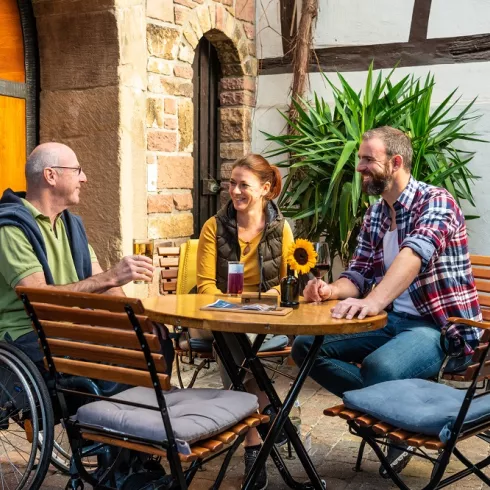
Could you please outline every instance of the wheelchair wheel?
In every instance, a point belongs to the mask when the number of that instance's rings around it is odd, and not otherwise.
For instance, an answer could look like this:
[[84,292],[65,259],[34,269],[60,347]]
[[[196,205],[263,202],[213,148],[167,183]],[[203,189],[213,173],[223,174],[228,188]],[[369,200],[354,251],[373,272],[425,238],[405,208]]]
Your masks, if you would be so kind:
[[[70,466],[72,453],[67,434],[62,422],[61,422],[54,427],[54,437],[53,450],[51,456],[51,464],[60,471],[66,474],[70,474]],[[97,458],[96,456],[89,454],[90,448],[87,446],[87,453],[85,457],[82,456],[82,461],[84,466],[88,472],[94,471],[98,467]],[[43,434],[39,434],[42,441]]]
[[[67,433],[62,420],[54,426],[54,442],[51,463],[60,471],[69,475],[70,469],[72,453]],[[101,391],[100,387],[92,380],[75,376],[71,376],[62,380],[60,384],[66,388],[88,393],[101,394],[105,396],[111,396],[113,390],[117,388],[118,383],[110,383],[107,391]],[[90,473],[94,471],[98,468],[98,464],[97,455],[100,451],[103,444],[96,443],[85,445],[80,455],[81,460],[86,470]],[[73,414],[79,403],[72,404],[68,404]],[[84,401],[87,403],[93,401],[89,399]]]
[[[11,345],[2,343],[0,347],[0,469],[2,477],[0,481],[0,489],[30,489],[35,490],[40,488],[48,470],[53,442],[53,413],[49,394],[43,379],[37,368],[27,356],[19,350]],[[41,446],[37,443],[42,433],[44,442]]]

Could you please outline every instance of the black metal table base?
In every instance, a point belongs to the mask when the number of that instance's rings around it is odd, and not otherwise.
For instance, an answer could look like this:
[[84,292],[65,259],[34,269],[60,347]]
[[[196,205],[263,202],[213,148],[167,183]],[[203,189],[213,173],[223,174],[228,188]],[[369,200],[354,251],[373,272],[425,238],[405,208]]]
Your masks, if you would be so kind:
[[[325,484],[320,478],[301,440],[289,418],[289,414],[317,356],[324,339],[324,335],[316,336],[314,341],[287,395],[282,403],[260,360],[256,355],[266,335],[258,335],[252,346],[246,334],[235,332],[235,336],[245,357],[243,367],[248,367],[252,373],[260,389],[266,393],[277,414],[270,430],[266,434],[266,429],[261,426],[257,427],[263,441],[263,445],[253,465],[242,486],[242,490],[252,490],[260,470],[266,463],[268,457],[271,456],[283,480],[290,488],[300,490],[325,490]],[[302,483],[296,481],[291,475],[274,443],[279,433],[283,427],[310,481]],[[241,366],[237,366],[228,348],[223,333],[214,331],[216,351],[222,362],[232,382],[234,390],[246,391],[243,382],[246,372]]]

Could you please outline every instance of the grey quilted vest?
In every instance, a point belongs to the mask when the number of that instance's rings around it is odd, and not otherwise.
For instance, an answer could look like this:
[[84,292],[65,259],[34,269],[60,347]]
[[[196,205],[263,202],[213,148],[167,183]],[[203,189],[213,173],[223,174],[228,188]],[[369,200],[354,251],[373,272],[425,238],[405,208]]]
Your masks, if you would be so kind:
[[[284,223],[285,219],[275,204],[270,200],[266,207],[266,223],[258,249],[258,256],[259,268],[262,263],[262,274],[261,291],[264,292],[280,283],[280,268],[282,257],[282,240]],[[228,261],[239,261],[241,254],[238,238],[238,231],[236,219],[236,211],[231,200],[216,213],[217,230],[217,254],[216,275],[217,287],[225,294],[227,287]]]

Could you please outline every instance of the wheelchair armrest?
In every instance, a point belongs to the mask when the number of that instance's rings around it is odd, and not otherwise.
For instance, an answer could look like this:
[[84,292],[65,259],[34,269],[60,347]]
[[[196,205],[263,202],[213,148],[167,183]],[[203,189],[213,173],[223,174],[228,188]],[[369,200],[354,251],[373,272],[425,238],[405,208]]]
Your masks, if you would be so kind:
[[64,376],[60,377],[59,381],[59,385],[63,388],[72,390],[76,391],[80,391],[92,394],[98,395],[102,395],[100,388],[95,381],[89,378],[82,377],[78,376],[73,376]]
[[[457,318],[450,318],[448,322],[447,326],[441,329],[440,342],[440,346],[446,357],[450,357],[455,358],[464,356],[465,346],[465,341],[460,335],[454,336],[448,336],[447,333],[449,326],[460,323]],[[451,320],[457,320],[455,321],[449,321]]]

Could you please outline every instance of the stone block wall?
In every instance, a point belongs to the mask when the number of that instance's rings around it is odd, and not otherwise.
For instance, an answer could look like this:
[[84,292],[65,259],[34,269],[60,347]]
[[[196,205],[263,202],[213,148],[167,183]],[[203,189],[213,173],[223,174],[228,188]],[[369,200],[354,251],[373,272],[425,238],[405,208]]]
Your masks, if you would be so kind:
[[144,123],[146,111],[146,9],[145,0],[32,0],[37,28],[40,64],[40,142],[55,141],[66,144],[74,150],[88,178],[87,184],[83,186],[80,205],[74,211],[82,216],[92,245],[103,268],[107,268],[132,251],[132,238],[145,236],[147,232],[146,187],[146,128]]
[[[91,242],[104,269],[113,265],[124,255],[132,254],[132,239],[150,237],[160,242],[169,240],[178,245],[193,234],[194,140],[193,59],[200,40],[205,37],[216,47],[222,70],[220,89],[220,150],[222,179],[229,179],[231,161],[250,151],[252,113],[255,102],[255,83],[257,71],[255,44],[255,0],[32,0],[37,24],[40,61],[40,141],[60,141],[73,148],[88,177],[77,212],[82,216]],[[144,296],[149,292],[146,285],[138,290],[129,288],[126,293]],[[150,294],[158,293],[158,278],[149,289]]]
[[194,162],[192,154],[194,137],[193,76],[193,63],[195,50],[201,38],[206,37],[216,48],[221,65],[223,76],[220,86],[220,110],[221,128],[220,155],[222,159],[222,179],[229,178],[230,164],[234,159],[250,151],[252,111],[255,104],[255,80],[257,68],[255,53],[255,0],[224,0],[220,2],[201,0],[147,0],[147,68],[148,74],[146,127],[147,131],[148,197],[147,203],[148,219],[148,236],[157,240],[166,239],[182,241],[193,234],[193,211]]

